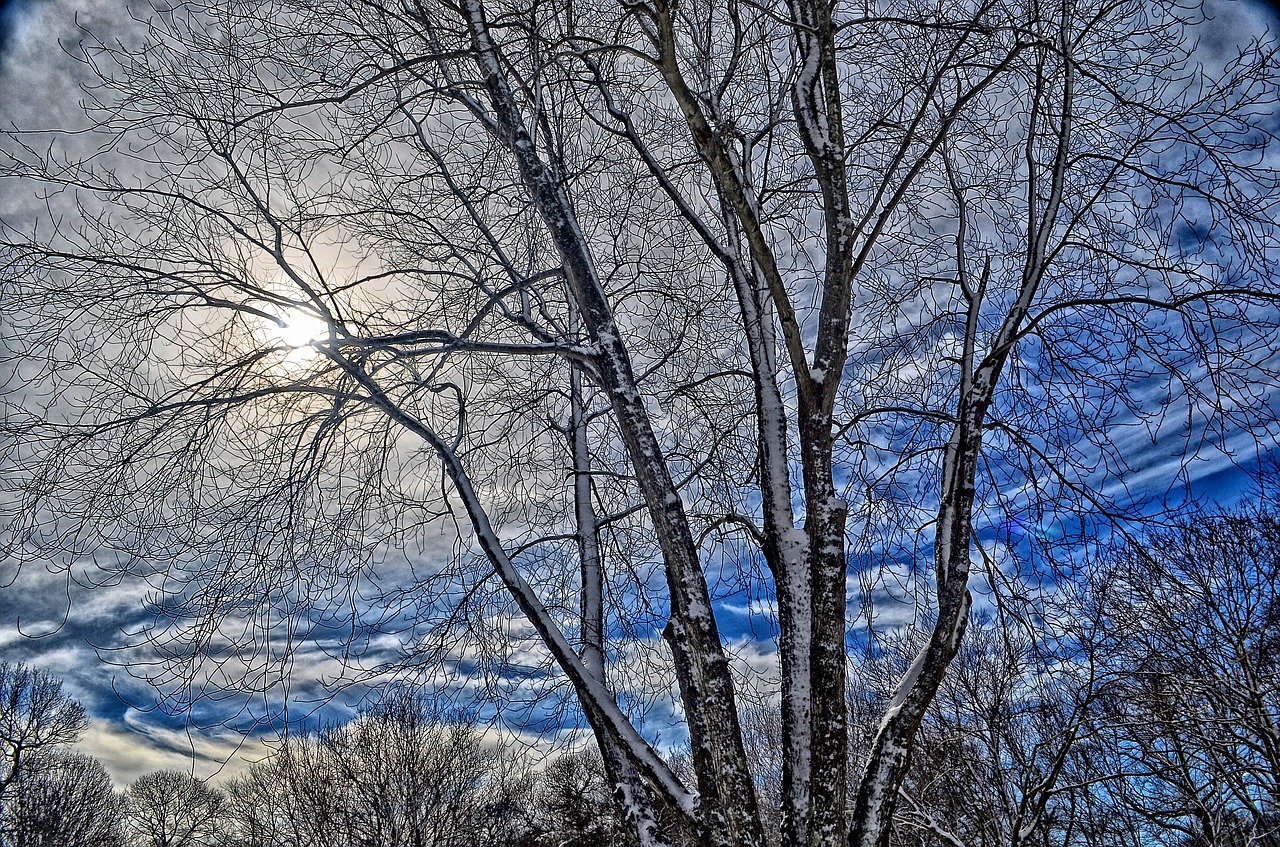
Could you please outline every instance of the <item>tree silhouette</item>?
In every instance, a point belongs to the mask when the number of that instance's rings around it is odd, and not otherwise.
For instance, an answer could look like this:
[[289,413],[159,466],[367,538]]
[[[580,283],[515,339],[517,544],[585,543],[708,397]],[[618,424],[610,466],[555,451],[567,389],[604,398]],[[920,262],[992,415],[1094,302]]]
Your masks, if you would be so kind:
[[[12,808],[24,786],[23,779],[33,775],[47,759],[40,758],[56,747],[74,742],[83,734],[87,724],[84,708],[64,691],[62,681],[46,672],[21,663],[0,662],[0,807],[5,813],[0,819],[0,832],[10,832],[13,825]],[[69,765],[74,771],[80,766]]]

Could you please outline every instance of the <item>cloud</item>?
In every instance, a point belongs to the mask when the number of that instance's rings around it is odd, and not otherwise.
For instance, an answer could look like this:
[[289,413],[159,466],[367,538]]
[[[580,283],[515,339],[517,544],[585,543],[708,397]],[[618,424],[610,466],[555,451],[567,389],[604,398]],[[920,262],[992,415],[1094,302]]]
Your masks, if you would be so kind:
[[92,755],[104,764],[117,788],[122,789],[143,774],[166,769],[183,771],[214,782],[224,782],[244,772],[251,764],[262,759],[270,750],[264,742],[234,733],[187,732],[155,726],[144,713],[131,712],[123,722],[92,719],[84,737],[73,747],[78,751]]
[[81,83],[89,78],[87,66],[73,59],[78,44],[89,39],[89,32],[108,32],[123,35],[136,28],[125,4],[116,0],[19,0],[0,7],[0,111],[7,124],[14,121],[26,126],[66,126],[68,120],[83,123],[84,117],[79,105],[82,98]]
[[44,3],[40,0],[14,0],[0,5],[0,66],[2,66],[8,56],[13,52],[21,50],[24,38],[31,29],[33,20],[39,9]]

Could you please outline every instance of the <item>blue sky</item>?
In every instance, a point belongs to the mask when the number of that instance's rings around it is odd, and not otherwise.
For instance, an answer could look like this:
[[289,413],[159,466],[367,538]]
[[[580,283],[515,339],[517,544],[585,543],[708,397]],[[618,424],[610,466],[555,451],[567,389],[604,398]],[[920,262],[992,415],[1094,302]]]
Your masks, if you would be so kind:
[[[245,745],[240,731],[264,711],[252,697],[234,696],[200,700],[188,714],[171,715],[155,707],[153,690],[123,667],[146,658],[145,653],[117,651],[148,618],[139,601],[144,590],[136,581],[101,586],[93,569],[49,570],[28,566],[10,586],[0,589],[0,656],[9,661],[25,661],[60,675],[96,720],[83,748],[103,758],[119,782],[160,767],[192,765],[199,776],[235,771],[222,765],[231,756],[242,760],[259,752],[254,744]],[[122,5],[105,1],[77,4],[46,0],[6,3],[0,14],[0,118],[26,123],[76,120],[76,68],[59,50],[57,41],[79,38],[72,15],[91,30],[108,31],[128,20]],[[318,718],[339,719],[351,715],[368,686],[359,684],[333,695],[318,681],[342,675],[344,669],[334,656],[342,642],[342,631],[328,623],[316,625],[314,645],[303,646],[292,659],[290,718],[312,725]],[[766,639],[768,597],[725,588],[720,609],[726,635],[740,645],[744,666],[767,668],[770,660]],[[1153,439],[1134,429],[1125,453],[1144,481],[1138,495],[1158,499],[1181,491],[1172,481],[1184,463],[1177,432]],[[1205,498],[1229,504],[1248,488],[1250,455],[1242,432],[1236,461],[1211,450],[1190,472],[1193,492]],[[1062,531],[1058,521],[1027,519],[987,529],[990,539],[1002,533],[1006,539]],[[391,634],[370,633],[368,661],[392,658],[398,645],[395,625],[387,627]],[[1240,4],[1225,4],[1223,15],[1234,35],[1259,18],[1240,13]],[[529,710],[529,720],[555,724],[554,699]],[[636,695],[650,697],[655,733],[664,721],[661,691]],[[637,642],[633,663],[642,669],[648,645]],[[16,198],[0,198],[0,211],[23,209]],[[881,585],[879,596],[887,610],[892,591]],[[463,676],[470,669],[465,658],[453,666]],[[1215,39],[1230,39],[1216,34],[1206,40],[1206,49],[1213,49]]]

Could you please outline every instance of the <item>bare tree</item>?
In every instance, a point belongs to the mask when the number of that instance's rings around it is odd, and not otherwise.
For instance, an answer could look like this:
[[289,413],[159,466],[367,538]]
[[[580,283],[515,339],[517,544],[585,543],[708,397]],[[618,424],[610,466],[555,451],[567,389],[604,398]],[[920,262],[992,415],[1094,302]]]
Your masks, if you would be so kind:
[[[1120,687],[1115,671],[1098,660],[1084,634],[1092,631],[1068,587],[1023,609],[1034,616],[1034,624],[1008,601],[970,622],[965,641],[921,724],[911,767],[901,789],[895,843],[902,845],[945,845],[951,847],[1029,847],[1033,845],[1125,845],[1123,838],[1094,839],[1091,794],[1098,784],[1122,779],[1122,773],[1099,773],[1091,759],[1099,714]],[[871,655],[851,681],[854,722],[874,720],[892,691],[892,683],[918,651],[922,633],[914,627],[879,635],[869,649]]]
[[121,803],[102,764],[88,755],[57,750],[45,750],[33,757],[37,760],[20,775],[14,796],[7,809],[11,828],[6,835],[6,843],[18,847],[124,847],[121,825]]
[[[78,162],[58,154],[57,139],[12,136],[6,174],[53,197],[54,223],[9,224],[3,256],[7,362],[24,383],[22,408],[6,414],[9,555],[29,562],[86,557],[153,583],[160,684],[179,708],[219,677],[265,694],[276,689],[292,648],[313,633],[350,665],[368,636],[399,627],[418,670],[550,665],[595,733],[621,808],[642,843],[763,844],[766,840],[718,598],[744,592],[776,600],[782,844],[887,846],[916,734],[965,633],[972,561],[996,555],[979,531],[1014,517],[1072,511],[1108,519],[1131,508],[1128,433],[1165,437],[1174,417],[1187,419],[1186,460],[1272,424],[1276,176],[1268,161],[1274,74],[1270,44],[1245,45],[1229,61],[1198,64],[1190,54],[1202,11],[1194,2],[743,3],[442,1],[344,3],[286,2],[168,5],[149,16],[146,48],[90,47],[104,146]],[[851,778],[846,694],[850,570],[871,586],[911,579],[929,598],[931,629],[884,704]],[[672,771],[653,727],[670,680],[692,753],[692,785]],[[454,557],[415,554],[458,520]],[[630,672],[638,661],[665,668],[655,685]]]
[[222,794],[189,774],[177,771],[166,770],[145,774],[130,784],[125,796],[126,821],[136,847],[208,847],[219,843],[225,799]]
[[290,739],[270,758],[252,767],[248,775],[230,785],[229,828],[243,844],[287,847],[315,845],[382,847],[466,847],[482,843],[482,833],[488,831],[488,790],[498,783],[497,751],[482,749],[480,734],[471,724],[445,720],[423,698],[400,694],[387,699],[348,724],[326,728],[315,738]]
[[[297,835],[302,826],[297,820],[302,799],[293,793],[299,787],[295,781],[281,782],[276,766],[260,763],[245,774],[230,782],[227,787],[228,806],[226,816],[228,839],[231,843],[245,847],[268,847],[272,845],[285,845],[289,847],[298,843]],[[321,838],[312,843],[323,845],[330,843]]]
[[634,843],[634,838],[618,815],[611,796],[612,792],[600,756],[593,751],[567,752],[557,756],[536,772],[533,782],[528,811],[530,843],[559,847],[626,847]]
[[[63,690],[62,681],[44,671],[19,663],[0,662],[0,756],[4,757],[0,769],[0,809],[7,809],[14,800],[24,774],[28,774],[38,763],[33,759],[57,746],[72,743],[80,737],[87,724],[84,708]],[[0,831],[7,831],[11,824],[10,815],[6,814],[0,820]]]
[[1113,550],[1095,567],[1094,590],[1105,627],[1099,634],[1099,652],[1125,682],[1099,721],[1106,729],[1111,769],[1125,778],[1110,792],[1118,813],[1135,821],[1138,828],[1163,835],[1180,833],[1190,843],[1269,843],[1277,837],[1280,765],[1280,611],[1276,600],[1280,582],[1280,524],[1274,514],[1257,508],[1225,513],[1200,511],[1177,520],[1173,526]]

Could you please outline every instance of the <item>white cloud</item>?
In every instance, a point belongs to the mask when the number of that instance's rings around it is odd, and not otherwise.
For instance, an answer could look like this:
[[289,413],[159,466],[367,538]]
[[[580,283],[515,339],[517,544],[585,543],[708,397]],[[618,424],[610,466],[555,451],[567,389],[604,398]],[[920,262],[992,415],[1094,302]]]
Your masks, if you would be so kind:
[[123,723],[93,719],[81,741],[74,748],[99,759],[108,770],[116,787],[122,789],[141,775],[163,769],[177,770],[190,773],[198,778],[221,782],[238,775],[269,752],[265,742],[229,732],[186,732],[151,725],[142,713],[131,712]]

